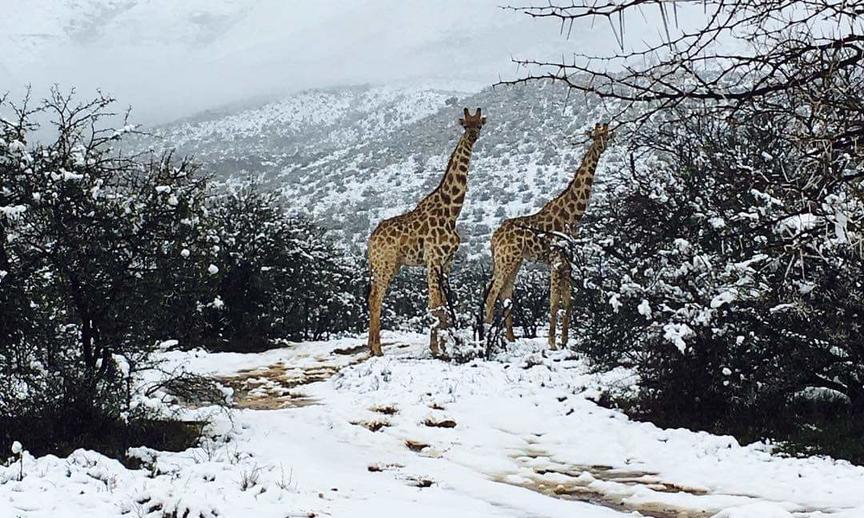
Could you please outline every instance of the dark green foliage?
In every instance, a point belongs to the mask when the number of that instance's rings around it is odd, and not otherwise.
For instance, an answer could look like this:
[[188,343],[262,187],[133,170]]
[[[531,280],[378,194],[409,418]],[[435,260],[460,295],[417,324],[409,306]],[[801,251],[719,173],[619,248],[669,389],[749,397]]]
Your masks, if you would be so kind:
[[[230,192],[215,191],[195,164],[165,156],[125,156],[114,149],[132,128],[100,129],[112,100],[104,98],[82,105],[56,93],[34,112],[56,119],[55,138],[47,144],[28,144],[37,127],[30,124],[34,111],[12,109],[17,122],[0,122],[0,361],[0,449],[18,438],[33,452],[64,452],[82,445],[116,455],[139,440],[163,447],[171,437],[162,437],[162,416],[140,401],[160,390],[188,400],[203,396],[214,403],[211,385],[182,373],[169,374],[155,386],[142,386],[139,374],[158,367],[157,350],[173,347],[207,347],[247,351],[273,346],[280,339],[322,339],[334,333],[360,330],[364,325],[365,276],[362,267],[321,229],[304,217],[288,215],[275,196],[250,187]],[[38,434],[27,431],[39,422]]]
[[[206,234],[201,226],[206,180],[189,162],[173,162],[170,157],[124,157],[112,149],[127,130],[100,129],[112,100],[103,98],[79,106],[57,92],[34,111],[16,110],[17,121],[0,123],[0,209],[0,323],[0,419],[4,424],[0,447],[39,421],[42,444],[27,445],[35,449],[56,446],[78,436],[88,436],[107,427],[120,427],[148,417],[143,407],[133,405],[133,377],[152,366],[149,354],[164,340],[179,337],[194,316],[197,299],[208,291],[201,265],[207,263]],[[54,140],[46,144],[26,145],[37,128],[29,122],[36,112],[57,120]],[[193,251],[188,259],[180,253],[183,248]]]
[[[583,287],[576,292],[574,318],[582,330],[579,347],[602,366],[626,365],[635,369],[641,380],[637,399],[627,404],[634,414],[667,426],[683,426],[733,434],[749,439],[772,437],[779,439],[825,441],[823,430],[860,429],[864,404],[864,344],[860,330],[864,316],[864,262],[861,249],[862,186],[861,155],[829,149],[815,153],[801,145],[800,134],[825,130],[825,121],[800,120],[798,114],[775,109],[775,105],[754,105],[721,122],[694,112],[676,126],[664,126],[650,141],[656,158],[635,164],[619,183],[608,187],[613,194],[599,199],[586,222],[573,262]],[[814,401],[805,412],[802,401],[830,395],[833,423]],[[840,455],[859,455],[844,447],[821,442],[815,450]],[[837,115],[837,131],[846,122],[845,115]],[[813,422],[814,434],[802,433]]]
[[540,265],[523,265],[518,275],[513,295],[513,306],[512,311],[514,327],[521,328],[524,336],[528,338],[533,338],[537,337],[539,326],[548,325],[550,298],[550,274],[547,268]]
[[213,275],[219,279],[218,300],[208,304],[208,318],[215,333],[213,346],[234,350],[253,350],[272,346],[275,339],[309,340],[325,338],[332,334],[359,330],[364,320],[363,303],[365,276],[355,261],[319,228],[303,217],[286,214],[275,193],[264,193],[252,188],[245,188],[238,191],[220,196],[211,209],[210,222],[219,238],[214,247],[218,256],[219,272]]

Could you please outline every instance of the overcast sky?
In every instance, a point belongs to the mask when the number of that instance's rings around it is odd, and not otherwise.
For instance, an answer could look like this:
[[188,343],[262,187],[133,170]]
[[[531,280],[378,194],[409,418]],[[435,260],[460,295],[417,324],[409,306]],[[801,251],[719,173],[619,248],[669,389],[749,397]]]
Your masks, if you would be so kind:
[[[163,122],[224,105],[271,97],[308,88],[370,83],[427,82],[485,85],[518,73],[510,61],[512,56],[556,58],[573,51],[592,52],[612,49],[616,43],[607,22],[576,25],[568,41],[555,23],[500,9],[501,0],[358,0],[332,1],[254,0],[0,0],[0,90],[17,94],[30,83],[39,95],[53,82],[64,88],[75,86],[83,96],[99,87],[134,108],[135,120],[147,123]],[[659,33],[659,24],[651,13],[627,23],[634,44]]]

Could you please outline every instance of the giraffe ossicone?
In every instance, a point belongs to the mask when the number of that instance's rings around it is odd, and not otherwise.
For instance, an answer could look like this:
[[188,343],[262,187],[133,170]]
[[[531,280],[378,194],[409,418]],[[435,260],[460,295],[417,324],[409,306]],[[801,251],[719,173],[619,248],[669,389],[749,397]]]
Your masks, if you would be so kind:
[[[493,321],[496,302],[511,300],[518,271],[524,260],[548,264],[551,270],[550,291],[550,317],[549,342],[550,348],[555,349],[558,318],[561,309],[561,343],[566,346],[569,330],[571,302],[571,270],[569,256],[555,243],[560,236],[571,236],[586,210],[592,189],[597,164],[606,146],[609,136],[608,124],[597,124],[588,134],[592,140],[592,144],[567,188],[534,214],[505,220],[493,234],[491,241],[493,265],[492,279],[486,293],[484,322],[488,325]],[[505,311],[506,338],[514,341],[511,307]]]
[[449,327],[442,284],[444,279],[449,273],[452,261],[460,243],[460,238],[456,230],[456,221],[461,211],[467,190],[467,176],[473,147],[486,120],[479,107],[473,115],[465,108],[459,122],[464,131],[450,157],[443,177],[437,188],[419,202],[413,210],[381,222],[372,233],[368,241],[368,252],[371,274],[371,283],[368,301],[370,322],[369,326],[368,345],[372,355],[381,355],[380,330],[381,307],[388,287],[394,276],[402,266],[425,266],[427,270],[427,282],[429,293],[429,309],[433,317],[433,322],[430,332],[430,347],[435,356],[441,352],[438,330]]

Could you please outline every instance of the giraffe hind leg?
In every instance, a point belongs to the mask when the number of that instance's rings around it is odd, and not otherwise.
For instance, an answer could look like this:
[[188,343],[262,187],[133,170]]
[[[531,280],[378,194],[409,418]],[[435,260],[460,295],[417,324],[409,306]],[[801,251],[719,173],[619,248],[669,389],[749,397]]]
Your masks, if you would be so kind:
[[560,297],[559,283],[559,272],[557,268],[553,267],[551,271],[550,288],[550,308],[549,321],[548,342],[550,349],[556,349],[556,338],[558,314]]
[[514,278],[519,266],[519,262],[502,262],[497,261],[493,268],[493,277],[486,298],[485,305],[485,314],[484,323],[491,324],[493,320],[496,302],[502,298],[510,280]]
[[513,313],[514,309],[513,300],[513,295],[515,284],[516,272],[514,271],[508,278],[501,296],[502,300],[510,300],[510,305],[505,310],[505,318],[504,320],[506,333],[505,335],[508,341],[511,342],[515,341],[515,336],[513,330]]
[[556,342],[557,324],[560,317],[561,324],[561,343],[563,347],[568,342],[571,300],[571,267],[568,258],[562,254],[553,257],[551,264],[550,295],[550,318],[549,341],[550,349],[556,349]]
[[569,330],[572,307],[572,296],[571,273],[569,266],[561,273],[560,288],[560,298],[562,307],[561,326],[561,344],[562,348],[566,347],[569,340]]
[[446,302],[442,284],[444,281],[443,277],[447,275],[448,267],[446,263],[441,264],[430,262],[427,268],[427,278],[429,301],[429,310],[434,320],[430,330],[430,350],[435,357],[441,353],[441,347],[439,334],[439,330],[448,329],[450,325],[446,307]]

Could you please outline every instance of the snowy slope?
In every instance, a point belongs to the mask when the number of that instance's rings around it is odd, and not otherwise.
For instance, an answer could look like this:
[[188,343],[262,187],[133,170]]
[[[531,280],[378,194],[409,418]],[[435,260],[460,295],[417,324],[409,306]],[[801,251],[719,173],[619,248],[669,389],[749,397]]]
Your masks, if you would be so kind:
[[[752,518],[826,517],[849,518],[864,516],[864,468],[824,458],[789,459],[772,455],[765,445],[740,446],[734,439],[683,430],[664,430],[647,423],[637,423],[590,401],[603,388],[626,386],[634,380],[624,370],[592,376],[582,362],[563,353],[543,353],[542,341],[521,341],[499,359],[458,365],[430,359],[422,336],[385,334],[385,357],[365,360],[365,351],[333,353],[363,343],[361,338],[302,344],[259,354],[170,353],[169,360],[200,372],[231,377],[238,405],[277,409],[242,409],[230,416],[216,414],[212,431],[214,439],[186,452],[172,453],[139,449],[136,454],[146,461],[143,470],[131,470],[92,452],[79,451],[65,459],[24,457],[24,480],[18,481],[18,464],[0,469],[0,515],[38,517],[179,516],[374,517],[568,517],[593,518],[627,516]],[[243,392],[238,380],[254,389]]]
[[[462,131],[456,124],[464,106],[483,108],[488,120],[476,145],[469,175],[469,193],[458,225],[468,251],[485,251],[490,233],[503,218],[530,213],[566,187],[589,144],[583,132],[608,117],[601,106],[580,96],[569,96],[559,85],[535,85],[467,91],[460,87],[420,86],[359,87],[306,92],[262,106],[224,113],[207,114],[154,130],[162,139],[149,145],[175,147],[182,154],[192,154],[231,182],[256,179],[283,192],[288,205],[295,210],[312,214],[321,222],[342,232],[345,241],[361,246],[378,220],[409,209],[438,184],[447,160]],[[621,144],[613,142],[599,164],[596,196],[603,196],[606,178],[625,169]]]

